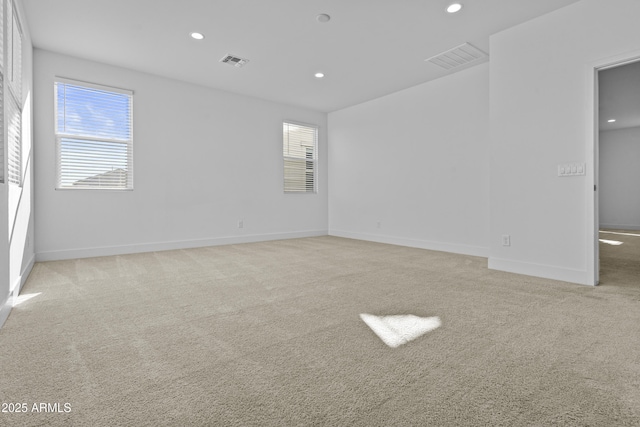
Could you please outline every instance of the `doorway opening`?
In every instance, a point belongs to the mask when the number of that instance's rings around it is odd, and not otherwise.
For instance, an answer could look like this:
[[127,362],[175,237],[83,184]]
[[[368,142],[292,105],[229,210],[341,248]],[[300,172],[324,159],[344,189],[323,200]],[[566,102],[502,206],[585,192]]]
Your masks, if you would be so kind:
[[627,61],[597,68],[596,89],[597,104],[595,138],[595,221],[596,233],[595,252],[595,284],[611,282],[633,286],[639,286],[640,268],[640,57]]

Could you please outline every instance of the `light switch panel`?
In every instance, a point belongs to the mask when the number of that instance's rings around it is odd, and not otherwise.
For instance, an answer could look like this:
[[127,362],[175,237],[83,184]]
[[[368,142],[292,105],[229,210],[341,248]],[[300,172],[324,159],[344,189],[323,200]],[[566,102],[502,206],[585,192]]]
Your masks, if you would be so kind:
[[586,171],[586,163],[565,163],[563,164],[558,164],[558,177],[576,176],[585,175]]

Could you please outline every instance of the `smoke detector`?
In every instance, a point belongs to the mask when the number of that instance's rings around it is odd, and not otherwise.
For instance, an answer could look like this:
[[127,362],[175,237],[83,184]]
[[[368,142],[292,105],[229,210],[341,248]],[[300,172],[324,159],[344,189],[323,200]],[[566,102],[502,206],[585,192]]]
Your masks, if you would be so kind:
[[245,65],[250,60],[238,57],[228,54],[227,53],[220,61],[220,62],[225,63],[232,65],[236,67],[241,67]]
[[424,60],[445,69],[450,70],[465,65],[480,61],[483,59],[488,57],[488,54],[469,43],[465,43],[456,47]]

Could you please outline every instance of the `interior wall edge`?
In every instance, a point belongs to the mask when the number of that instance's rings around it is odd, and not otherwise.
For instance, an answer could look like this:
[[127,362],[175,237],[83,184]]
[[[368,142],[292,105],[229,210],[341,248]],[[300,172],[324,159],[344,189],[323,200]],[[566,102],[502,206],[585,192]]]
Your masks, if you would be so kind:
[[9,316],[10,313],[13,305],[13,301],[14,297],[13,293],[10,293],[7,298],[2,304],[0,307],[0,328],[3,328],[2,327]]
[[12,310],[15,298],[19,295],[31,272],[35,263],[35,254],[33,254],[27,263],[20,275],[12,286],[8,296],[4,302],[0,305],[0,329],[1,329]]
[[497,270],[516,274],[536,277],[567,282],[583,285],[595,285],[589,281],[589,273],[585,270],[579,270],[549,265],[503,259],[494,257],[488,257],[488,268],[492,270]]
[[260,242],[267,241],[294,239],[299,238],[324,236],[328,235],[328,230],[307,230],[305,231],[274,233],[256,234],[241,236],[233,236],[213,238],[149,243],[128,245],[86,248],[37,252],[35,258],[35,262],[40,262],[109,256],[182,249],[196,248],[201,247]]
[[27,262],[19,277],[16,279],[15,283],[12,287],[12,293],[15,295],[19,295],[31,272],[35,263],[36,257],[34,252]]

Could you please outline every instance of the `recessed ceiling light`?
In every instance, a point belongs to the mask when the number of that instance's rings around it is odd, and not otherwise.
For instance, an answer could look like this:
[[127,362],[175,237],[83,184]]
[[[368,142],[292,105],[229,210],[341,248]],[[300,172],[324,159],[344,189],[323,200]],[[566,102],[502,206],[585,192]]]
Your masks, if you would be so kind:
[[446,8],[447,12],[451,13],[455,13],[461,10],[462,8],[462,4],[460,3],[453,3]]
[[197,32],[194,32],[190,33],[190,35],[193,39],[197,40],[201,40],[204,39],[204,35],[201,33]]
[[320,14],[316,16],[316,20],[321,23],[325,23],[329,21],[331,19],[330,15],[326,14]]
[[315,73],[315,77],[319,79],[323,78],[325,77],[324,73],[320,72],[316,72],[318,73]]
[[612,119],[608,120],[608,123],[612,123],[616,122],[616,119]]

